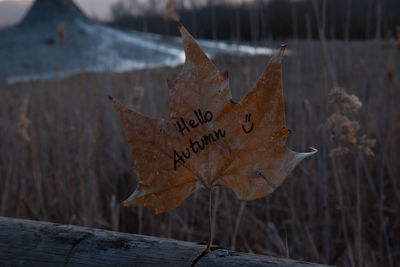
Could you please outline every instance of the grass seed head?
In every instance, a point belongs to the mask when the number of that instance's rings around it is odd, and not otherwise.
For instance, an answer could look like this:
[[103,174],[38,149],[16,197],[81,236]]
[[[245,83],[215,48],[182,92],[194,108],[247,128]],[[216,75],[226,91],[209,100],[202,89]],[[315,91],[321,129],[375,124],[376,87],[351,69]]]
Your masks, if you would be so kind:
[[337,107],[340,112],[344,114],[347,113],[357,113],[362,106],[362,103],[356,95],[351,95],[347,94],[343,88],[334,88],[329,94],[328,96],[329,100],[329,105],[334,108]]

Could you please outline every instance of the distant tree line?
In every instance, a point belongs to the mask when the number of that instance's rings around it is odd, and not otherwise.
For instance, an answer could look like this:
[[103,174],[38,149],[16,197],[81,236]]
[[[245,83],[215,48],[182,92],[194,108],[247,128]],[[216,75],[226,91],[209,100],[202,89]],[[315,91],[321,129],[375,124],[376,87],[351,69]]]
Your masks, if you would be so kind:
[[[272,39],[304,38],[347,39],[393,38],[396,26],[400,25],[400,0],[281,0],[256,0],[239,4],[233,4],[226,0],[218,1],[212,1],[200,6],[193,5],[189,6],[184,5],[181,0],[176,9],[181,21],[195,37],[212,39],[256,41]],[[125,28],[168,35],[177,35],[178,33],[172,22],[165,21],[162,14],[157,7],[158,1],[151,1],[153,6],[149,5],[145,8],[138,5],[139,1],[132,1],[129,7],[122,2],[113,6],[112,10],[113,18],[112,25]]]

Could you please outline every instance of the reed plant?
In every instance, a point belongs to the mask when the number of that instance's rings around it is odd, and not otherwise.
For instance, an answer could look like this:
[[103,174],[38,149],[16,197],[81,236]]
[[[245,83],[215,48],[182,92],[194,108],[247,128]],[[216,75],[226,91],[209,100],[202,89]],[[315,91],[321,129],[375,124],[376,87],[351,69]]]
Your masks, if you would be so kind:
[[[307,151],[311,145],[319,150],[318,155],[303,162],[275,193],[266,198],[247,202],[239,201],[229,189],[217,188],[214,194],[214,243],[237,250],[345,266],[396,266],[400,259],[400,182],[399,177],[400,133],[400,59],[400,50],[379,42],[293,40],[287,44],[292,53],[283,60],[283,81],[288,128],[293,130],[287,145],[296,151]],[[134,161],[131,155],[118,118],[106,96],[112,95],[148,115],[168,117],[168,88],[165,80],[175,77],[180,67],[137,71],[120,74],[107,73],[95,74],[82,73],[68,78],[8,85],[3,82],[0,86],[0,162],[0,216],[6,216],[79,225],[200,242],[208,238],[208,192],[197,191],[176,210],[156,216],[153,211],[146,208],[122,208],[119,203],[133,191],[136,181],[131,171]],[[230,82],[235,100],[240,99],[254,84],[266,65],[267,57],[243,57],[219,56],[213,60],[219,68],[229,70]],[[343,107],[349,102],[358,112],[344,114]],[[338,154],[340,146],[347,153]],[[330,91],[340,86],[343,90]],[[263,43],[277,47],[275,43]]]

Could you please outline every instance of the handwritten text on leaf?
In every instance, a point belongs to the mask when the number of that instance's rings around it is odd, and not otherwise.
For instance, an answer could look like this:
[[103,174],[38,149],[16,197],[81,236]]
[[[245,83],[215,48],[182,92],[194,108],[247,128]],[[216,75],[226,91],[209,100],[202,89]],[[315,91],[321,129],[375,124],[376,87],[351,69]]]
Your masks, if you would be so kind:
[[131,110],[112,98],[112,102],[121,119],[126,136],[135,160],[134,171],[139,179],[136,191],[123,204],[127,206],[143,206],[154,208],[158,213],[170,210],[180,205],[187,197],[200,188],[211,188],[217,184],[226,186],[233,190],[240,199],[249,200],[267,196],[277,188],[301,160],[315,153],[298,153],[287,148],[285,144],[289,131],[285,126],[285,120],[281,73],[281,60],[283,51],[271,59],[259,80],[251,91],[238,103],[232,102],[227,75],[221,74],[184,27],[180,26],[186,57],[186,61],[181,72],[176,81],[168,82],[170,90],[170,119],[150,118]]

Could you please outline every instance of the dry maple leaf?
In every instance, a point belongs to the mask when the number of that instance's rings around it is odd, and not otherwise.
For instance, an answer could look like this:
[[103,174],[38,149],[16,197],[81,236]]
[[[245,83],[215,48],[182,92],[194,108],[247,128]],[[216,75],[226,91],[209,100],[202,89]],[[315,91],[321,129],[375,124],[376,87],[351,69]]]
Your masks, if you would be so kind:
[[201,187],[210,190],[217,184],[228,187],[234,191],[239,199],[251,200],[267,196],[277,188],[301,160],[315,153],[297,153],[287,148],[285,141],[290,132],[285,126],[285,118],[281,74],[281,61],[283,50],[269,62],[264,72],[254,88],[243,99],[240,103],[234,103],[231,98],[227,74],[221,74],[183,26],[178,24],[182,35],[186,58],[182,71],[176,80],[167,82],[170,89],[170,119],[152,118],[140,114],[126,107],[110,96],[112,104],[120,116],[126,137],[135,160],[134,171],[138,178],[138,185],[134,193],[123,202],[124,206],[145,206],[155,209],[157,214],[176,208],[189,196]]

